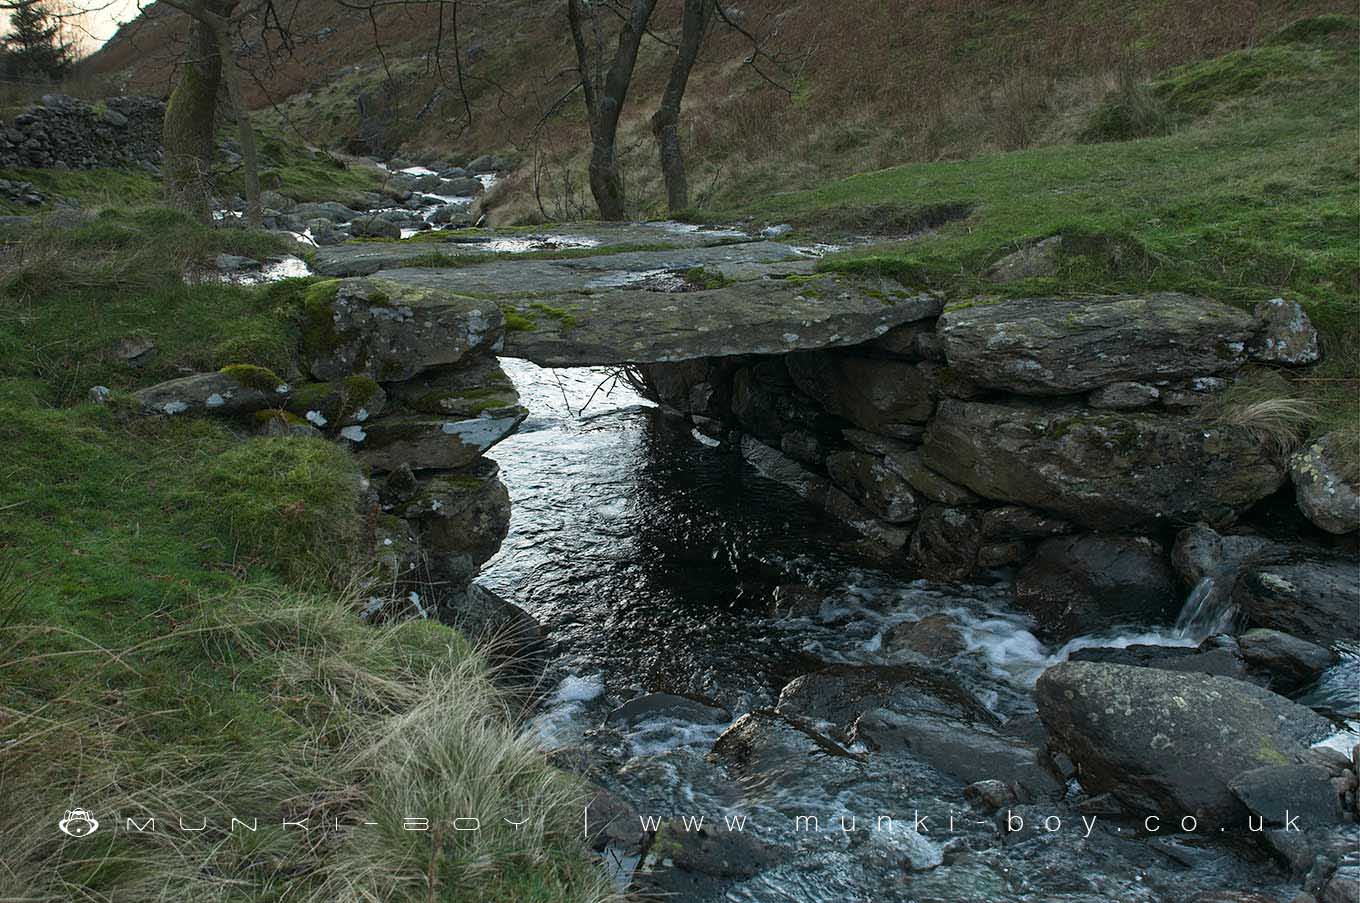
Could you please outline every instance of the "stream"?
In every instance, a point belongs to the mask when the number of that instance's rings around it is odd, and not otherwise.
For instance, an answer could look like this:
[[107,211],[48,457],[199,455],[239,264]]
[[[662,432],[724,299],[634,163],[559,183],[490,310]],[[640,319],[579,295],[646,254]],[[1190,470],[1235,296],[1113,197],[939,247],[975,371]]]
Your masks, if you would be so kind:
[[[957,680],[1005,722],[1019,724],[1034,713],[1032,686],[1042,670],[1081,646],[1192,645],[1203,637],[1174,628],[1078,638],[1059,650],[1041,644],[1009,603],[1009,575],[972,586],[932,584],[866,566],[851,550],[852,539],[781,486],[761,478],[735,454],[665,415],[605,369],[546,370],[518,360],[503,360],[532,415],[495,453],[514,503],[510,535],[478,581],[525,608],[544,625],[551,642],[546,695],[531,724],[547,749],[579,751],[599,766],[591,775],[646,817],[747,817],[745,831],[784,850],[783,862],[708,896],[695,889],[698,901],[992,900],[999,901],[1187,900],[1202,890],[1258,888],[1290,898],[1290,883],[1263,857],[1177,834],[1135,837],[1109,823],[1086,838],[1073,809],[1054,806],[1072,825],[1023,844],[1000,841],[992,820],[970,810],[959,783],[929,770],[815,757],[777,775],[743,779],[704,757],[730,720],[705,723],[664,713],[624,723],[606,723],[611,710],[646,692],[698,695],[736,716],[774,703],[784,682],[825,662],[890,663],[912,660],[913,653],[884,650],[884,635],[894,624],[945,611],[961,626],[966,649],[947,663]],[[1321,681],[1311,704],[1355,718],[1357,659],[1349,657]],[[814,586],[823,598],[819,609],[794,618],[769,615],[776,586]],[[953,832],[913,829],[913,813],[955,819]],[[817,832],[790,833],[790,818],[817,812],[825,825]],[[637,861],[614,857],[621,887]],[[897,821],[896,830],[866,831],[882,814]],[[857,816],[857,832],[833,820]],[[1343,749],[1353,733],[1329,740]]]

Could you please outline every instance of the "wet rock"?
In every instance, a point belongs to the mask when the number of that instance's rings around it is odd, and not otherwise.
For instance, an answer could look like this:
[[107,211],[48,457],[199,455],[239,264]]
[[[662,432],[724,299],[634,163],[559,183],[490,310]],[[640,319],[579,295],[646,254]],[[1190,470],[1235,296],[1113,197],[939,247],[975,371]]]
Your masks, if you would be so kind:
[[781,691],[775,710],[780,713],[848,726],[864,712],[873,709],[885,709],[903,714],[923,713],[953,717],[984,725],[994,725],[997,719],[970,694],[942,672],[911,666],[836,665],[793,679]]
[[678,820],[669,820],[658,830],[639,869],[635,872],[632,892],[645,896],[681,900],[722,899],[724,889],[739,880],[751,878],[778,863],[786,853],[746,833],[710,826],[695,830],[688,829]]
[[292,212],[306,220],[317,219],[323,219],[333,223],[350,222],[362,216],[360,212],[336,202],[309,202],[298,204]]
[[1293,456],[1290,461],[1290,475],[1294,483],[1298,507],[1318,527],[1332,534],[1342,534],[1360,529],[1360,484],[1347,476],[1347,468],[1356,469],[1355,461],[1347,462],[1346,457],[1360,455],[1355,443],[1348,444],[1341,431],[1334,431],[1323,436]]
[[926,498],[945,506],[956,507],[976,504],[981,500],[969,490],[943,477],[925,465],[918,450],[890,454],[883,459],[886,466],[900,474],[912,488]]
[[438,207],[431,215],[429,221],[434,224],[459,227],[473,225],[474,219],[467,204],[446,204]]
[[482,565],[498,551],[508,531],[511,507],[508,492],[499,478],[499,469],[494,461],[484,459],[462,473],[437,475],[421,481],[419,488],[409,500],[392,506],[392,513],[413,524],[428,559],[428,566],[434,575],[454,585],[459,585],[475,576]]
[[[682,413],[714,415],[726,410],[734,364],[726,359],[701,358],[693,360],[648,365],[643,368],[649,388],[649,398]],[[776,381],[775,385],[792,385],[787,379]],[[777,432],[777,428],[763,432],[767,435]]]
[[438,189],[437,193],[444,196],[477,197],[484,193],[485,189],[481,181],[475,178],[464,176],[444,180]]
[[1243,657],[1252,670],[1269,676],[1271,689],[1277,692],[1287,694],[1309,685],[1338,660],[1336,654],[1330,650],[1275,630],[1257,628],[1245,632],[1237,638]]
[[913,363],[829,352],[804,352],[790,355],[788,359],[789,372],[797,386],[826,410],[868,431],[895,437],[906,427],[926,422],[935,408],[929,369]]
[[780,442],[780,450],[785,454],[801,463],[813,466],[824,465],[828,456],[828,449],[823,440],[815,434],[804,430],[796,430],[782,435]]
[[1116,382],[1096,390],[1088,396],[1087,402],[1092,408],[1118,410],[1131,410],[1149,407],[1156,403],[1160,396],[1160,391],[1156,387],[1142,383],[1128,382]]
[[1237,513],[1278,489],[1285,479],[1282,465],[1245,430],[1207,426],[1195,418],[1136,413],[1093,412],[1080,409],[1041,409],[945,400],[928,427],[922,451],[926,466],[984,497],[1051,511],[1090,529],[1111,532],[1148,529],[1167,522],[1203,520],[1215,525],[1230,522]]
[[919,506],[917,500],[905,479],[886,465],[883,459],[863,452],[845,451],[827,456],[826,467],[833,482],[871,512],[888,523],[898,524],[911,522],[919,516]]
[[494,358],[488,355],[446,367],[438,367],[425,371],[406,381],[389,385],[389,390],[394,400],[406,411],[452,417],[478,417],[488,413],[494,416],[510,416],[520,410],[519,397],[513,383]]
[[231,275],[259,269],[261,265],[259,261],[251,258],[222,253],[215,258],[215,268],[224,275]]
[[584,821],[587,841],[594,850],[601,851],[611,847],[629,855],[641,855],[646,842],[646,835],[641,826],[642,822],[636,810],[624,800],[604,789],[596,787],[587,803]]
[[[307,365],[316,378],[329,381],[360,373],[381,381],[402,381],[432,367],[457,363],[475,351],[493,351],[503,334],[504,316],[495,304],[439,291],[415,289],[372,279],[352,279],[316,286],[308,293],[303,341]],[[333,285],[333,294],[326,292]]]
[[851,728],[851,741],[863,744],[872,754],[882,756],[907,756],[966,784],[989,779],[996,779],[1021,789],[1021,799],[1031,800],[1060,791],[1060,783],[1041,766],[1037,749],[1012,737],[1004,737],[989,727],[964,720],[920,713],[902,714],[882,709],[873,709],[862,714]]
[[946,507],[941,505],[931,505],[925,510],[911,538],[909,558],[917,573],[931,579],[953,581],[964,579],[975,570],[981,542],[981,518],[975,509]]
[[986,278],[995,283],[1005,284],[1031,278],[1051,277],[1056,275],[1063,240],[1061,236],[1051,236],[1005,256],[993,264],[985,273]]
[[1017,506],[1002,506],[987,510],[982,515],[982,536],[985,541],[994,543],[1044,539],[1073,532],[1073,526],[1068,522],[1033,509]]
[[361,216],[353,220],[350,224],[350,234],[357,238],[376,238],[399,239],[401,235],[401,226],[380,214],[370,216]]
[[1030,547],[1028,543],[1016,541],[1007,543],[987,543],[979,546],[976,558],[977,567],[981,569],[1001,567],[1012,564],[1020,564],[1030,557]]
[[1117,664],[1227,677],[1240,680],[1249,680],[1248,667],[1235,642],[1229,637],[1215,637],[1208,640],[1198,648],[1136,644],[1125,647],[1096,647],[1080,649],[1071,653],[1068,660]]
[[1300,816],[1298,826],[1303,830],[1342,822],[1343,812],[1328,770],[1321,766],[1306,764],[1263,765],[1241,773],[1229,782],[1230,789],[1249,811],[1262,817],[1267,825],[1284,826],[1291,815]]
[[[1248,891],[1221,890],[1200,892],[1190,899],[1189,903],[1278,903],[1277,898]],[[1300,903],[1297,899],[1290,903]]]
[[1213,577],[1231,584],[1231,577],[1244,563],[1265,552],[1283,549],[1280,545],[1260,536],[1221,534],[1206,525],[1199,524],[1185,528],[1178,533],[1172,551],[1172,564],[1185,587],[1193,587],[1206,577]]
[[1346,864],[1337,868],[1335,872],[1327,882],[1322,892],[1320,903],[1356,903],[1360,898],[1360,865]]
[[1301,305],[1278,298],[1259,303],[1253,312],[1260,324],[1260,330],[1249,346],[1249,353],[1253,360],[1276,364],[1299,365],[1316,363],[1320,358],[1318,334]]
[[1071,757],[1077,765],[1082,786],[1090,793],[1110,792],[1133,812],[1160,812],[1175,819],[1191,813],[1216,826],[1240,826],[1246,810],[1227,786],[1237,775],[1262,765],[1286,764],[1303,755],[1308,746],[1331,733],[1330,723],[1306,708],[1260,688],[1227,678],[1109,664],[1067,662],[1046,670],[1037,684],[1038,711],[1050,733],[1050,745]]
[[202,373],[171,380],[132,393],[144,412],[150,414],[177,415],[183,414],[232,416],[257,411],[282,404],[288,395],[288,386],[263,367],[227,368],[227,372]]
[[648,693],[634,698],[609,712],[604,721],[609,724],[633,727],[645,721],[657,718],[664,718],[691,722],[697,724],[725,724],[731,721],[731,713],[724,709],[689,697],[666,693]]
[[1009,785],[1002,781],[994,779],[989,779],[976,782],[965,787],[964,792],[965,799],[986,814],[991,814],[1003,807],[1017,801],[1017,797]]
[[900,550],[908,543],[909,535],[905,530],[885,523],[875,517],[827,479],[809,471],[795,461],[751,436],[743,436],[741,443],[742,457],[765,477],[787,486],[807,501],[862,534],[871,545],[867,551],[887,558]]
[[355,376],[324,383],[310,383],[294,386],[286,401],[285,409],[319,427],[335,427],[362,424],[380,415],[386,406],[387,395],[378,383],[366,376]]
[[1016,604],[1036,617],[1042,634],[1059,641],[1118,625],[1158,623],[1174,615],[1182,602],[1167,555],[1158,545],[1143,537],[1085,534],[1042,541],[1033,557],[1017,574],[1015,586]]
[[802,779],[809,760],[816,759],[819,766],[840,774],[861,774],[860,757],[846,749],[843,745],[818,731],[805,719],[767,710],[756,710],[741,717],[717,738],[712,749],[712,757],[744,775],[761,775],[766,780],[774,781]]
[[937,613],[923,617],[918,620],[905,622],[896,625],[885,634],[883,641],[883,649],[890,651],[904,650],[914,652],[932,659],[947,659],[963,651],[965,646],[961,630],[954,618],[946,614]]
[[782,584],[774,589],[769,612],[771,617],[784,617],[795,618],[816,616],[820,611],[825,599],[824,594],[816,588],[799,584]]
[[1252,625],[1277,630],[1329,648],[1339,642],[1353,642],[1360,633],[1360,563],[1353,558],[1303,549],[1253,561],[1243,566],[1233,587],[1231,598]]
[[470,173],[483,174],[506,171],[513,167],[510,161],[504,157],[489,154],[485,154],[475,158],[468,163],[466,168]]
[[1246,361],[1245,347],[1256,331],[1255,321],[1242,311],[1214,301],[1177,294],[1156,294],[1141,297],[1125,296],[1071,300],[1036,298],[966,306],[944,311],[939,326],[949,363],[966,379],[979,386],[1027,395],[1061,395],[1092,390],[1116,382],[1142,382],[1231,372]]
[[480,585],[471,584],[440,599],[437,613],[440,621],[456,628],[495,657],[508,663],[513,671],[519,674],[535,673],[541,669],[546,653],[538,623],[523,610]]

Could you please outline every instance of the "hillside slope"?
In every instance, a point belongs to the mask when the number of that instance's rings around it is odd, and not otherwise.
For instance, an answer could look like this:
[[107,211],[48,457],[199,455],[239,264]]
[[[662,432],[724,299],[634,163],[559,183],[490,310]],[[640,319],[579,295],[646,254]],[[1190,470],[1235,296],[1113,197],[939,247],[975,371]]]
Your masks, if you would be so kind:
[[[1216,0],[1205,2],[1140,0],[1125,4],[925,0],[891,3],[849,0],[829,16],[825,5],[807,0],[756,0],[731,13],[744,30],[763,41],[757,74],[749,39],[720,24],[708,43],[691,83],[684,120],[696,205],[724,205],[905,162],[951,159],[1071,140],[1097,102],[1122,81],[1256,44],[1300,16],[1351,11],[1350,4],[1328,0]],[[457,83],[451,19],[427,7],[391,7],[374,18],[318,0],[296,0],[293,49],[268,66],[257,64],[249,86],[253,105],[276,108],[263,119],[321,146],[382,155],[465,157],[488,150],[510,151],[524,163],[501,219],[572,218],[589,213],[582,154],[586,142],[579,100],[570,92],[574,62],[561,4],[526,1],[460,4],[458,34],[465,79]],[[646,126],[669,65],[671,50],[660,41],[675,32],[677,2],[666,2],[656,17],[656,40],[645,41],[621,134],[626,179],[640,212],[655,209],[659,196],[651,138]],[[164,92],[171,80],[181,16],[157,14],[154,5],[145,18],[126,27],[90,63],[96,70],[114,75],[125,90]],[[464,119],[464,92],[473,116]]]

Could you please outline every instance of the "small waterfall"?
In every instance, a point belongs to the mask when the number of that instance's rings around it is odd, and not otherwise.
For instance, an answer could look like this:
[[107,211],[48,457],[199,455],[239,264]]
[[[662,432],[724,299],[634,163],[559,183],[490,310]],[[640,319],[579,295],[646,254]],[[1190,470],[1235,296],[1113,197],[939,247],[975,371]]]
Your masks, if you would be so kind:
[[1198,641],[1214,635],[1233,632],[1238,613],[1225,588],[1220,587],[1213,576],[1205,576],[1196,585],[1189,594],[1179,614],[1175,627],[1176,634],[1187,639]]

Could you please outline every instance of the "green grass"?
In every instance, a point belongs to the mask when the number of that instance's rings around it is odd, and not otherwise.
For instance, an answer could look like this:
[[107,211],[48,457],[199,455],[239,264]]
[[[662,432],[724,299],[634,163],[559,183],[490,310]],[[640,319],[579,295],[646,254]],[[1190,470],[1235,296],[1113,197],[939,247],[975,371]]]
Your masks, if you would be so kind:
[[[89,170],[26,169],[14,170],[0,169],[0,179],[29,182],[49,200],[41,209],[49,209],[57,198],[75,199],[84,208],[95,208],[112,205],[122,206],[154,203],[160,197],[160,183],[154,176],[140,169],[101,168]],[[25,214],[34,212],[34,208],[13,203],[0,197],[0,214]]]
[[[950,206],[970,212],[908,242],[860,248],[822,260],[823,270],[891,275],[913,286],[942,289],[955,301],[1041,295],[1176,290],[1247,306],[1279,295],[1302,302],[1323,334],[1325,363],[1296,380],[1320,411],[1317,430],[1355,423],[1354,395],[1360,375],[1360,207],[1357,203],[1357,173],[1360,169],[1356,28],[1353,18],[1348,25],[1286,30],[1314,43],[1288,39],[1172,71],[1150,88],[1177,111],[1201,111],[1169,135],[1127,141],[1050,147],[949,162],[909,165],[848,178],[812,190],[772,196],[741,211],[764,221],[805,225],[853,219],[859,211],[874,211],[899,220]],[[1057,275],[1004,286],[988,283],[982,275],[993,262],[1028,242],[1054,235],[1065,237]]]
[[[0,615],[0,899],[74,899],[565,901],[604,899],[604,881],[577,841],[580,786],[550,768],[522,734],[484,659],[453,630],[429,621],[366,626],[356,612],[376,592],[363,565],[373,541],[369,505],[355,460],[340,446],[317,439],[250,438],[251,423],[134,416],[125,392],[191,370],[221,367],[249,379],[296,369],[297,313],[313,279],[258,288],[183,284],[180,261],[271,240],[232,228],[199,231],[164,211],[114,211],[88,229],[33,234],[22,246],[0,249],[21,259],[0,284]],[[280,815],[305,809],[320,817],[378,824],[342,837],[282,831]],[[402,818],[418,810],[437,819],[484,813],[488,831],[403,832]],[[93,809],[108,829],[77,843],[46,828],[75,805]],[[154,339],[157,351],[139,368],[109,352],[128,336]],[[162,830],[145,838],[114,830],[117,815],[159,815]],[[219,826],[199,836],[167,829],[179,815],[206,815]],[[499,822],[499,814],[524,808],[540,816],[518,833]],[[260,818],[258,835],[220,829],[231,813]],[[113,403],[101,406],[83,400],[94,383],[115,388]]]

